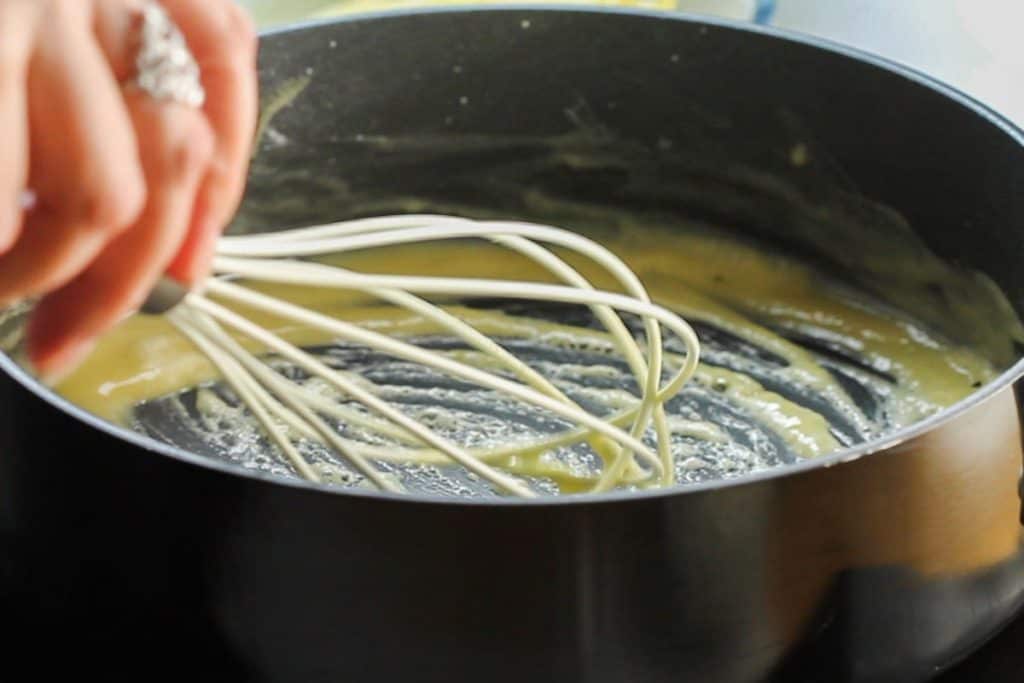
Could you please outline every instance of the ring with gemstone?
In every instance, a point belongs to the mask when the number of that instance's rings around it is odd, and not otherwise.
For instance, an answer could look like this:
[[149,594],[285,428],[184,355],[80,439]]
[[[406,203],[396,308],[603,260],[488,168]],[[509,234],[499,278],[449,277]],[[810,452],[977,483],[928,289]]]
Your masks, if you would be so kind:
[[158,100],[171,101],[191,107],[201,107],[205,99],[205,92],[201,83],[199,68],[181,32],[161,5],[153,0],[146,0],[141,9],[136,37],[137,47],[135,62],[135,74],[131,84]]

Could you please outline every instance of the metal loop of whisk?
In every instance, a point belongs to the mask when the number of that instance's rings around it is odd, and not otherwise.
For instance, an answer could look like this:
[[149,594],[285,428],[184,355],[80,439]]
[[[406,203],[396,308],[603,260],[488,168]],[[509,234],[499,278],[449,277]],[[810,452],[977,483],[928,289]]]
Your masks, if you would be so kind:
[[[375,466],[373,446],[347,438],[327,423],[327,417],[398,436],[411,446],[410,459],[428,453],[458,464],[506,494],[533,498],[537,491],[501,466],[502,459],[521,452],[585,442],[600,454],[604,466],[589,490],[604,491],[625,483],[670,485],[675,477],[664,403],[678,393],[697,368],[700,344],[690,325],[672,311],[652,303],[638,277],[610,250],[572,231],[531,223],[475,220],[438,215],[409,215],[361,219],[308,228],[245,236],[224,236],[218,244],[213,275],[198,291],[189,291],[171,281],[161,281],[142,309],[148,314],[164,314],[207,357],[298,474],[314,482],[322,478],[296,446],[295,438],[304,437],[322,442],[381,491],[402,492],[401,483]],[[303,325],[341,340],[448,375],[550,413],[574,425],[568,432],[487,450],[464,447],[406,414],[369,387],[366,379],[329,365],[211,297]],[[426,298],[430,297],[497,298],[586,306],[603,326],[641,391],[633,405],[607,416],[593,415],[565,395],[553,382],[480,330]],[[561,284],[513,280],[366,274],[303,259],[354,251],[455,239],[483,239],[532,260]],[[240,284],[235,280],[338,289],[362,293],[415,314],[441,328],[506,371],[506,375],[288,302]],[[326,398],[278,371],[242,344],[239,335],[322,380],[363,411]],[[622,293],[595,289],[583,275],[554,253],[551,246],[572,252],[603,268],[620,285]],[[684,354],[666,354],[662,328],[667,328],[685,346]],[[626,313],[643,321],[644,341],[638,343],[620,315]]]

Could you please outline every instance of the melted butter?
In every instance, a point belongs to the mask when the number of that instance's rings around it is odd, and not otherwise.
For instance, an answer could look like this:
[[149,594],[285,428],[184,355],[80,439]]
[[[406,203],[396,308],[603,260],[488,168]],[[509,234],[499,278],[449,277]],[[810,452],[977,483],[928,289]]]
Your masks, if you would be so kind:
[[[866,416],[815,354],[786,337],[791,333],[806,335],[844,349],[893,380],[883,388],[890,428],[909,424],[963,398],[996,375],[995,365],[979,354],[941,339],[909,317],[888,309],[831,282],[806,265],[712,233],[681,233],[633,232],[629,240],[605,240],[605,245],[626,261],[646,285],[653,300],[675,310],[689,320],[710,325],[784,360],[784,366],[774,370],[790,384],[824,395],[838,412],[869,437],[878,427]],[[135,405],[217,379],[215,369],[163,319],[136,315],[103,338],[88,361],[57,388],[62,395],[105,419],[128,424]],[[755,418],[800,457],[818,457],[841,446],[826,416],[770,390],[741,370],[713,366],[704,360],[691,385],[714,392]],[[551,281],[550,275],[531,262],[493,246],[456,242],[439,245],[396,247],[323,259],[355,271]],[[258,283],[251,287],[389,335],[414,337],[438,332],[434,325],[416,315],[374,302],[363,295],[337,290]],[[451,304],[447,309],[487,334],[497,337],[542,341],[548,346],[613,355],[609,336],[601,331]],[[587,489],[593,479],[540,450],[495,456],[494,461],[516,473],[552,479],[564,493]],[[321,333],[264,314],[238,309],[289,342],[306,346],[330,343]],[[729,440],[717,424],[672,415],[672,433],[709,444]],[[598,287],[614,288],[609,277],[572,254],[560,254]],[[636,399],[625,391],[588,389],[610,407],[628,408]],[[676,449],[684,468],[698,467],[692,443]],[[420,449],[412,460],[425,463],[444,461],[438,454]],[[585,370],[596,378],[613,371],[599,364]],[[464,359],[480,360],[476,352],[456,351]],[[668,352],[666,362],[670,367],[680,360]]]

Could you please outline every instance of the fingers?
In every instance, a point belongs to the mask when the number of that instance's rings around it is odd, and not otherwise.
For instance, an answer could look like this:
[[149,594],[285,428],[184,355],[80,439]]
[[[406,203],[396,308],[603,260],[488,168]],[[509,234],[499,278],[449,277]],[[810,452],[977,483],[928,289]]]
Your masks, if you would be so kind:
[[[158,278],[166,271],[189,285],[207,274],[217,238],[241,199],[258,111],[254,31],[246,16],[229,0],[165,0],[163,4],[184,34],[199,64],[207,97],[203,112],[156,100],[138,92],[125,95],[118,84],[133,76],[137,19],[142,0],[0,0],[0,59],[12,48],[3,31],[4,11],[15,5],[34,8],[46,23],[29,52],[19,80],[28,93],[22,100],[22,140],[28,139],[19,174],[17,162],[0,170],[0,203],[10,193],[14,207],[23,187],[32,187],[38,200],[24,226],[20,210],[5,224],[0,214],[0,230],[14,233],[7,253],[0,252],[0,305],[27,296],[43,296],[29,321],[28,355],[40,374],[52,380],[76,364],[102,333],[138,308]],[[17,130],[18,97],[3,97],[9,81],[19,82],[17,71],[6,72],[0,60],[0,125]]]
[[140,306],[177,251],[189,227],[195,196],[207,168],[214,147],[213,134],[202,113],[174,104],[157,102],[140,93],[126,97],[134,126],[140,139],[147,140],[141,148],[141,162],[149,192],[147,203],[136,224],[112,241],[85,271],[65,286],[44,298],[36,308],[28,326],[27,343],[29,357],[38,373],[52,381],[76,364],[92,347],[97,337]]
[[28,62],[38,13],[25,2],[0,3],[0,129],[3,135],[3,162],[0,166],[0,255],[9,250],[20,234],[22,221],[21,193],[28,185],[28,117],[25,91],[28,69]]
[[143,0],[94,0],[93,30],[96,38],[103,52],[106,56],[111,70],[117,82],[123,83],[134,75],[134,62],[138,46],[136,31],[143,7]]
[[169,267],[170,275],[183,282],[193,283],[205,276],[210,266],[216,240],[236,211],[243,192],[258,113],[258,89],[256,67],[256,32],[248,15],[232,0],[164,0],[163,5],[182,31],[199,65],[206,96],[204,111],[213,129],[216,141],[212,162],[200,188],[187,239]]
[[[208,271],[217,239],[237,209],[243,191],[258,113],[257,79],[255,66],[256,46],[255,30],[247,14],[232,0],[166,0],[162,4],[182,31],[200,68],[206,97],[204,112],[213,127],[216,137],[214,156],[197,196],[187,237],[169,268],[169,274],[189,285],[203,278]],[[124,40],[129,34],[130,20],[124,6],[135,7],[141,5],[140,0],[97,0],[96,33],[116,73],[123,79],[131,74],[135,46]]]
[[144,204],[145,187],[132,125],[119,88],[91,33],[90,2],[47,2],[45,16],[46,28],[37,39],[28,65],[29,183],[38,200],[16,243],[0,259],[0,305],[53,290],[75,277],[97,256],[106,244],[135,220]]

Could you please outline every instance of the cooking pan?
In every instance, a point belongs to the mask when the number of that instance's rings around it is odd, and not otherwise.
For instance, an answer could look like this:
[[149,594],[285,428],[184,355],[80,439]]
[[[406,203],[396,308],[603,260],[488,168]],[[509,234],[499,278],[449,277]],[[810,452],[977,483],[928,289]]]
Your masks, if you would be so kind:
[[[1021,515],[1020,349],[1009,345],[999,353],[1000,376],[966,400],[916,425],[831,455],[724,480],[636,494],[618,493],[533,501],[443,499],[328,490],[239,468],[100,421],[39,386],[6,356],[0,355],[0,611],[9,625],[0,666],[3,680],[36,679],[65,670],[145,681],[180,676],[293,683],[312,681],[924,681],[973,651],[1015,614],[1024,597]],[[815,40],[703,19],[619,11],[501,8],[402,12],[294,27],[264,35],[259,59],[265,118],[243,208],[232,231],[264,230],[353,215],[448,206],[579,226],[595,221],[594,213],[552,212],[508,188],[537,190],[582,205],[713,223],[819,263],[893,296],[931,258],[986,275],[1019,314],[1024,308],[1024,139],[1013,126],[964,95],[900,66]],[[992,319],[990,310],[946,281],[929,282],[931,321],[968,340]],[[549,154],[551,141],[569,139],[580,164],[564,164]]]

